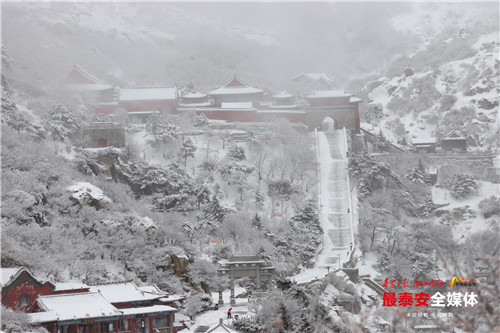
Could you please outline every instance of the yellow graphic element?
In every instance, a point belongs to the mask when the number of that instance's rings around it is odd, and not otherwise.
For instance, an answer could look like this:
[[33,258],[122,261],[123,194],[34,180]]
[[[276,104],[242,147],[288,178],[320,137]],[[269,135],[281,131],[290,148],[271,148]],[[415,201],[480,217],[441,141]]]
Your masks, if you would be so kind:
[[455,281],[462,282],[463,280],[463,279],[458,277],[458,278],[455,276],[454,276],[449,284],[449,287],[453,287]]

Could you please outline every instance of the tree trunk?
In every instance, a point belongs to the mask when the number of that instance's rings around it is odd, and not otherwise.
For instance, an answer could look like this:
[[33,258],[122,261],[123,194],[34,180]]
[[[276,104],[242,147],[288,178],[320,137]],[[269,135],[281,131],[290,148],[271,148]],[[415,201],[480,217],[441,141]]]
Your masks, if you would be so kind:
[[374,241],[375,234],[376,228],[376,226],[374,226],[372,231],[371,242],[370,246],[370,250],[372,250],[372,248]]

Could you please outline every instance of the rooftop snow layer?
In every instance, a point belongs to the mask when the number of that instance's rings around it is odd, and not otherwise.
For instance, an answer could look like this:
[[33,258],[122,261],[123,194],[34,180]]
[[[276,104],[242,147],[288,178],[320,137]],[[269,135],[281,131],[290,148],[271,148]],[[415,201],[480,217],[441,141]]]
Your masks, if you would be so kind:
[[223,95],[244,94],[252,94],[263,93],[263,90],[256,88],[255,88],[248,86],[243,87],[239,86],[233,86],[235,87],[229,86],[231,87],[221,87],[217,89],[213,90],[208,93],[208,95]]
[[56,283],[55,286],[55,291],[65,291],[69,290],[88,289],[89,287],[89,286],[85,284],[81,283]]
[[167,312],[178,311],[174,308],[169,306],[163,305],[156,305],[152,306],[134,308],[130,308],[122,309],[120,311],[125,315],[144,314],[148,313]]
[[41,315],[41,314],[33,319],[42,320],[47,320],[46,316],[53,318],[54,314],[59,321],[76,319],[93,318],[122,315],[122,313],[116,308],[98,292],[85,292],[87,293],[65,294],[57,295],[39,296],[37,302],[41,309],[46,312],[45,316]]
[[175,87],[171,87],[167,88],[163,87],[164,88],[128,88],[120,90],[120,94],[119,101],[134,101],[157,100],[175,100],[177,96],[177,90]]
[[416,138],[412,140],[412,144],[435,144],[436,142],[436,138]]
[[159,293],[154,293],[146,292],[140,289],[132,282],[124,282],[122,283],[117,283],[102,285],[95,285],[90,287],[91,292],[100,292],[106,299],[112,303],[119,303],[135,301],[145,301],[157,299],[163,297],[168,297],[168,293],[162,292],[158,289]]
[[345,91],[341,90],[321,90],[319,91],[315,91],[310,95],[307,96],[307,98],[323,98],[342,97],[350,97],[354,95],[350,93],[346,93]]

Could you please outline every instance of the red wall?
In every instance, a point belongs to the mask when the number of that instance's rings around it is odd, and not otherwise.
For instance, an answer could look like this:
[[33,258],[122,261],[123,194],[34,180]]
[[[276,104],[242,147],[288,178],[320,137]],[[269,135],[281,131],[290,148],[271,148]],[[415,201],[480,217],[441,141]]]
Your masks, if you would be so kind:
[[308,98],[307,100],[312,107],[320,107],[333,106],[337,106],[350,105],[349,101],[351,97],[327,97],[323,98]]
[[68,294],[79,293],[88,292],[91,290],[88,288],[84,288],[83,289],[65,290],[55,291],[51,294],[53,295],[60,294]]
[[[16,310],[20,310],[29,311],[33,308],[36,302],[35,301],[38,295],[50,295],[50,286],[47,284],[40,288],[37,288],[32,285],[25,283],[21,284],[8,291],[8,302],[7,306],[12,309]],[[30,304],[26,307],[20,307],[19,302],[19,298],[24,292],[30,296]],[[2,298],[2,304],[4,301]]]
[[267,112],[265,113],[254,110],[236,111],[197,111],[197,114],[205,114],[208,119],[225,120],[229,122],[263,122],[270,121],[276,118],[284,118],[289,120],[292,122],[301,122],[305,123],[305,113],[277,113]]

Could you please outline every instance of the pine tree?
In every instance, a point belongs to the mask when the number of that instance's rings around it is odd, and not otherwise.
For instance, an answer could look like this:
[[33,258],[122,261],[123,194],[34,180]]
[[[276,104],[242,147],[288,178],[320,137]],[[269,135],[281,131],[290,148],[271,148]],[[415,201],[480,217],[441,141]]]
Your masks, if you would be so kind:
[[176,139],[182,135],[181,129],[173,123],[169,121],[164,121],[160,116],[155,114],[149,118],[149,124],[153,138],[148,140],[148,144],[154,147],[156,147],[162,144],[168,143]]
[[253,226],[258,229],[262,229],[262,223],[259,215],[257,213],[252,217],[251,221]]
[[426,169],[421,159],[419,159],[418,163],[415,169],[413,170],[408,171],[405,177],[414,183],[418,183],[426,185],[432,185],[429,177],[426,173]]
[[263,194],[259,191],[257,191],[255,197],[256,204],[256,208],[261,209],[263,206],[265,198]]
[[188,157],[194,158],[195,154],[196,148],[194,145],[194,144],[190,138],[187,138],[183,143],[181,148],[183,159],[184,157],[184,166],[186,166]]
[[240,146],[236,145],[235,145],[231,147],[228,154],[231,159],[238,161],[242,161],[246,159],[246,153],[244,148]]
[[469,175],[465,174],[459,174],[454,176],[447,178],[445,182],[445,186],[450,189],[453,197],[458,198],[463,198],[469,196],[472,192],[477,192],[478,188],[476,181]]
[[45,128],[51,135],[53,139],[59,141],[63,141],[71,135],[74,134],[80,130],[80,121],[75,114],[70,111],[67,107],[61,104],[56,104],[48,112],[43,115],[43,124]]
[[227,210],[222,206],[218,198],[214,196],[212,196],[210,203],[207,205],[204,211],[204,217],[210,220],[220,223],[222,222],[227,214]]
[[291,322],[290,316],[287,309],[286,308],[285,304],[282,302],[281,302],[278,309],[278,314],[279,312],[282,322],[283,328],[285,331],[289,331],[292,327],[291,326],[292,323]]
[[424,204],[420,207],[420,214],[424,217],[429,217],[433,215],[436,208],[435,204],[433,202],[432,195],[431,193],[426,196]]
[[309,321],[309,314],[308,314],[306,309],[305,309],[301,312],[300,321],[298,325],[297,332],[306,333],[307,333],[311,332],[312,328],[312,327]]

